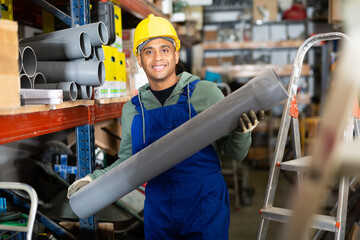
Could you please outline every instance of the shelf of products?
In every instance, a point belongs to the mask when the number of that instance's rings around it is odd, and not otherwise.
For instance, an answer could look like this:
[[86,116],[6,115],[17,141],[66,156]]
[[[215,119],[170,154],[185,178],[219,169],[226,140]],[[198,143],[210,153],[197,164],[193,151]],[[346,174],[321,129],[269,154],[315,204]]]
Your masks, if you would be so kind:
[[154,15],[163,17],[168,18],[168,17],[161,12],[154,4],[145,0],[112,0],[112,2],[118,5],[125,10],[129,12],[135,16],[142,19],[142,18],[146,18],[149,14],[154,14]]
[[[74,102],[71,107],[58,106],[53,109],[49,110],[50,106],[46,105],[26,106],[11,110],[13,113],[4,114],[5,110],[0,111],[0,144],[1,144],[42,135],[55,132],[88,124],[93,125],[94,123],[120,117],[122,112],[122,107],[127,99],[122,100],[124,101],[105,104],[95,104],[93,100],[87,100],[88,104],[86,105],[78,105]],[[71,103],[65,103],[65,106],[69,105]]]
[[216,50],[216,51],[223,50],[244,49],[260,49],[281,48],[297,48],[301,45],[303,41],[301,40],[287,40],[285,41],[263,42],[255,42],[251,41],[243,42],[206,42],[202,43],[203,48],[205,51]]
[[[131,98],[129,97],[122,98],[93,100],[78,100],[74,102],[67,102],[57,105],[46,105],[26,106],[9,109],[0,109],[0,144],[2,144],[27,138],[29,138],[83,125],[89,124],[119,117],[121,117],[122,105]],[[154,4],[144,0],[111,0],[114,4],[118,5],[126,11],[139,18],[144,18],[151,14],[168,18],[168,16],[164,15]]]
[[[242,65],[220,66],[211,66],[203,67],[202,72],[204,73],[201,75],[205,76],[205,71],[215,72],[216,73],[227,74],[231,77],[236,78],[249,78],[254,77],[260,74],[264,69],[268,68],[272,68],[279,77],[290,76],[292,71],[292,65],[290,64],[281,65],[269,64],[253,64],[255,65],[247,64]],[[309,64],[303,64],[301,76],[309,76],[311,69]]]

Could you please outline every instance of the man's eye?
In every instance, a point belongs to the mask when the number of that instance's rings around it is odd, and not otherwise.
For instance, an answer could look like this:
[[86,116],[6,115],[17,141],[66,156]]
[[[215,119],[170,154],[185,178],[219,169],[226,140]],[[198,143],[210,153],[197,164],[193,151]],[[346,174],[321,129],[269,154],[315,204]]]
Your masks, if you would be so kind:
[[153,51],[149,50],[144,53],[148,55],[153,53]]
[[162,49],[162,52],[167,53],[165,52],[169,52],[169,50],[167,49]]

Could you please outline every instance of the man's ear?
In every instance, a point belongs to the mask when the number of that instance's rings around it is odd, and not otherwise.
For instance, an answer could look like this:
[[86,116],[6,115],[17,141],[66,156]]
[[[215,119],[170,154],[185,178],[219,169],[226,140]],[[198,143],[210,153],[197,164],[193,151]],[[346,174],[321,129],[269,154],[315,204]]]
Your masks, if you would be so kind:
[[140,55],[139,54],[135,57],[137,57],[137,60],[140,67],[142,68],[141,59]]

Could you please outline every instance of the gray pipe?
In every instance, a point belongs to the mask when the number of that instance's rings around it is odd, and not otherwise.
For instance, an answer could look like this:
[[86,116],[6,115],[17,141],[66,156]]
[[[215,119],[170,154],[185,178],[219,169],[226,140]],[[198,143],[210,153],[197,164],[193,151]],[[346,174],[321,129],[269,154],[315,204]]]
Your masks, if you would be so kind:
[[36,89],[61,89],[63,92],[63,98],[64,100],[68,100],[75,101],[77,98],[78,93],[76,85],[74,82],[58,82],[60,83],[55,83],[39,84],[35,84],[34,87]]
[[95,59],[97,59],[99,61],[104,61],[105,59],[104,48],[103,50],[102,46],[96,46],[94,47],[93,48],[93,52]]
[[78,84],[83,85],[100,86],[104,84],[105,80],[105,70],[104,63],[99,61],[98,62],[94,61],[38,61],[38,71],[44,74],[48,83],[69,82],[74,82]]
[[18,51],[18,60],[19,70],[19,74],[22,70],[22,60],[21,51],[22,50],[18,49],[19,53]]
[[38,72],[32,77],[31,78],[31,79],[33,87],[38,84],[46,84],[46,79],[44,75],[40,72]]
[[36,55],[38,61],[50,61],[69,60],[89,57],[91,53],[91,44],[89,36],[85,32],[81,32],[70,35],[67,35],[60,37],[46,39],[33,42],[25,43],[21,43],[20,46],[30,46],[34,51]]
[[80,85],[77,84],[78,96],[79,99],[83,99],[87,100],[91,99],[92,95],[93,88],[92,86]]
[[20,77],[20,88],[23,89],[32,89],[33,87],[32,82],[29,76],[25,74],[21,74]]
[[29,76],[30,77],[34,76],[37,70],[37,60],[36,55],[34,51],[31,47],[27,46],[21,46],[23,47],[19,47],[21,52],[22,66],[22,70],[21,72]]
[[82,219],[94,214],[117,200],[142,184],[150,180],[200,150],[207,146],[234,129],[238,126],[238,120],[242,113],[252,110],[256,111],[269,109],[288,97],[287,93],[281,82],[273,71],[270,69],[251,80],[241,88],[229,95],[221,101],[215,104],[190,120],[112,169],[71,196],[70,201],[70,205],[73,211]]
[[105,45],[108,43],[109,39],[109,33],[108,33],[106,25],[102,22],[96,22],[98,23],[93,23],[66,29],[52,32],[35,36],[27,38],[21,39],[18,43],[23,44],[38,41],[46,39],[61,37],[78,33],[83,32],[87,33],[89,36],[91,43],[92,46],[100,46],[104,44]]

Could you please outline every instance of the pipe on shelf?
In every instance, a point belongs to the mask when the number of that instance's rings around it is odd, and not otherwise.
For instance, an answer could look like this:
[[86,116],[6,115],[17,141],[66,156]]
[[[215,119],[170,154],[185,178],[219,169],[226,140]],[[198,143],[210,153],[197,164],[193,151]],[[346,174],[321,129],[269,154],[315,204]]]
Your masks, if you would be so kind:
[[21,46],[19,48],[21,52],[22,65],[22,69],[21,73],[23,73],[29,76],[29,77],[33,77],[35,74],[37,70],[37,59],[36,55],[34,51],[31,47],[27,46]]
[[260,110],[266,110],[276,105],[288,97],[287,91],[272,69],[269,69],[248,82],[242,87],[180,126],[139,152],[129,158],[75,193],[70,198],[70,205],[73,211],[81,218],[86,218],[94,214],[114,202],[142,184],[152,179],[215,141],[221,137],[227,134],[238,126],[238,120],[242,113],[252,110],[256,112]]
[[77,83],[78,97],[79,99],[83,99],[87,100],[91,99],[92,95],[93,88],[92,86],[84,85],[78,85]]
[[92,48],[90,40],[89,35],[83,32],[79,32],[81,33],[76,33],[59,37],[45,39],[32,42],[24,43],[20,43],[20,46],[30,46],[34,51],[36,55],[38,61],[51,61],[70,60],[75,59],[86,58],[91,55]]
[[21,51],[22,50],[18,49],[18,60],[19,70],[19,74],[22,70],[22,56]]
[[76,85],[74,82],[58,82],[60,83],[55,83],[39,84],[35,84],[34,87],[36,89],[61,89],[63,92],[63,99],[65,100],[69,100],[74,101],[77,99],[78,93]]
[[21,74],[20,77],[20,88],[23,89],[32,89],[33,87],[32,82],[30,78],[27,74]]
[[104,61],[105,59],[104,48],[103,50],[102,46],[96,46],[94,47],[93,48],[93,54],[96,60],[97,59],[99,61]]
[[80,85],[99,86],[103,85],[105,81],[105,70],[104,63],[100,61],[38,61],[38,71],[43,73],[46,78],[47,83],[70,82],[74,82]]
[[24,38],[19,41],[20,44],[24,44],[52,38],[62,37],[68,35],[76,34],[82,32],[87,33],[90,39],[91,45],[94,46],[98,46],[105,45],[108,43],[109,39],[109,34],[106,25],[102,22],[95,22],[97,23],[93,23],[66,29],[56,31],[39,35],[27,38]]
[[35,85],[40,84],[46,84],[46,79],[44,75],[40,72],[38,72],[32,77],[31,78],[32,84],[34,87],[35,89]]

